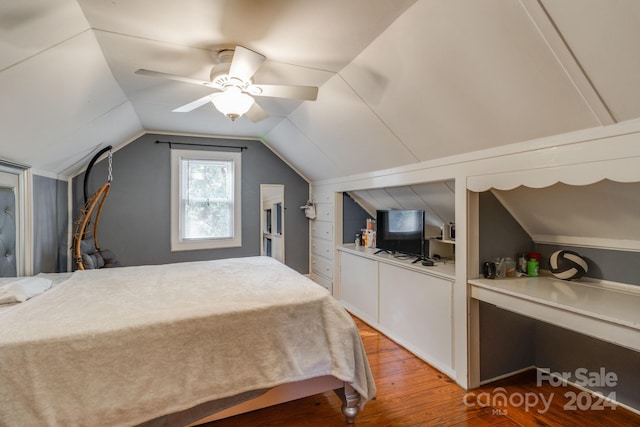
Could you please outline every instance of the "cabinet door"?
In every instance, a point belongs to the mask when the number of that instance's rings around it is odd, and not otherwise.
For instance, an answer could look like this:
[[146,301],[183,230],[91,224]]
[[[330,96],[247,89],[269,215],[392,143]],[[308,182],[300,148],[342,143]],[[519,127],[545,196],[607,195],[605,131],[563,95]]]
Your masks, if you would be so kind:
[[399,343],[442,370],[448,372],[452,371],[452,282],[443,279],[386,264],[380,263],[380,326],[391,334]]
[[376,261],[355,255],[350,254],[340,251],[340,285],[338,297],[342,304],[355,315],[370,323],[378,323],[378,264]]

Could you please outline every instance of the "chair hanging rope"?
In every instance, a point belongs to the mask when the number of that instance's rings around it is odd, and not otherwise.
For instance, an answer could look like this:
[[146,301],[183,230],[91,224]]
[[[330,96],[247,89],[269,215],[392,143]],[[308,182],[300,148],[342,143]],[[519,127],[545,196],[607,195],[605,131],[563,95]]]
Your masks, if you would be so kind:
[[84,187],[83,185],[84,193],[84,202],[86,203],[89,198],[88,193],[88,183],[91,172],[93,167],[96,162],[105,152],[109,152],[108,161],[108,173],[107,182],[112,182],[112,147],[113,146],[109,145],[98,152],[91,160],[89,164],[85,173],[84,180]]

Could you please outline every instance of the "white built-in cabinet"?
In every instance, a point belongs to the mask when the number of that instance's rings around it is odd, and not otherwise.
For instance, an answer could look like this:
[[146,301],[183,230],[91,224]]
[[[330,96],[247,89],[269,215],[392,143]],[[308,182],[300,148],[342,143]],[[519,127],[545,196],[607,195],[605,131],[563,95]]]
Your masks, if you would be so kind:
[[454,269],[453,264],[442,265],[435,267],[426,267],[419,264],[412,264],[410,260],[398,260],[386,254],[374,254],[375,250],[349,245],[338,246],[339,260],[339,291],[337,296],[344,307],[360,318],[421,358],[449,375],[454,376],[453,361],[453,295]]
[[335,254],[334,227],[335,195],[333,192],[318,192],[312,194],[312,198],[316,211],[316,218],[310,221],[311,242],[310,265],[310,278],[333,293],[334,260]]

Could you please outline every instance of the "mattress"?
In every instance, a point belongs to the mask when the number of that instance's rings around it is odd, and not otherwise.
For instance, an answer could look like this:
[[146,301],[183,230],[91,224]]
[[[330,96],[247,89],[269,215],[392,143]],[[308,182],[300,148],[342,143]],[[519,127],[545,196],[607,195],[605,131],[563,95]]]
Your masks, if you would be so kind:
[[222,408],[253,397],[256,393],[281,384],[330,374],[352,385],[361,395],[361,406],[375,395],[375,386],[357,329],[352,319],[325,289],[277,261],[267,257],[249,257],[223,260],[111,269],[78,271],[48,291],[3,313],[0,319],[0,425],[130,426],[211,401],[220,401]]

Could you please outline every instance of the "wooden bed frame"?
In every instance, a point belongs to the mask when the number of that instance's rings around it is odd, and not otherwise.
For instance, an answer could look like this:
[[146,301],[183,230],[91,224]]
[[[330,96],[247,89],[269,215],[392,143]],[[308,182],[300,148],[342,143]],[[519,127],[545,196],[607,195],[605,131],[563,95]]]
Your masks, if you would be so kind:
[[275,405],[322,393],[329,391],[333,391],[342,401],[342,411],[345,417],[346,423],[350,424],[354,423],[355,418],[359,411],[360,395],[348,384],[332,376],[322,376],[302,381],[284,384],[271,389],[260,396],[215,413],[209,416],[192,423],[188,427],[194,426],[230,417]]

